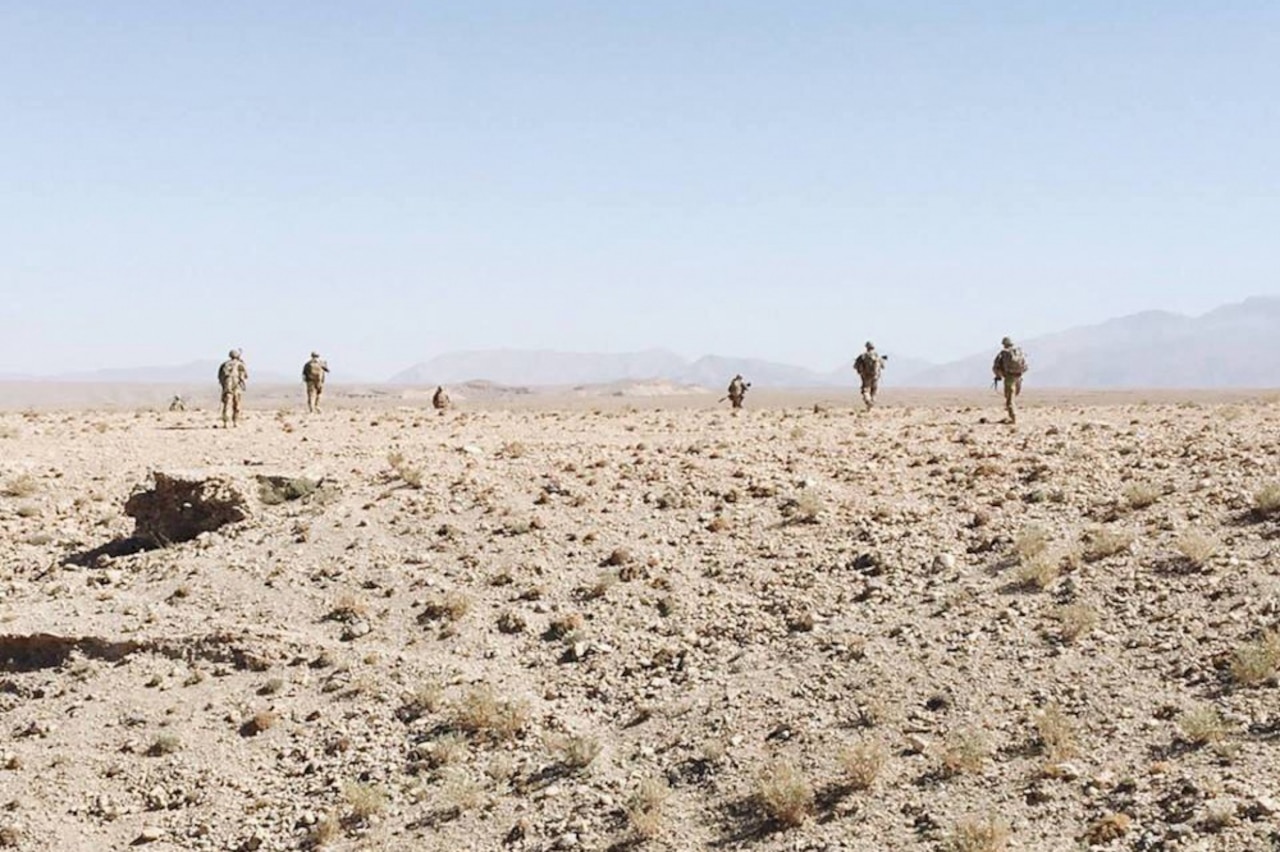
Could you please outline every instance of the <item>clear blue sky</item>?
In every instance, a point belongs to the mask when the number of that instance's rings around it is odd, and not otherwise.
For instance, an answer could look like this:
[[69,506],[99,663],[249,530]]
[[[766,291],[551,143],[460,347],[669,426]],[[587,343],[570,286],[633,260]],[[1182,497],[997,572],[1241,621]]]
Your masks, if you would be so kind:
[[243,347],[252,367],[293,371],[314,346],[343,374],[380,378],[442,351],[503,346],[612,351],[664,346],[684,355],[751,355],[834,369],[871,336],[884,350],[940,360],[994,347],[1006,332],[1022,338],[1152,307],[1195,313],[1248,295],[1280,292],[1280,4],[1273,2],[782,2],[667,0],[632,2],[129,2],[0,4],[0,373],[183,363]]

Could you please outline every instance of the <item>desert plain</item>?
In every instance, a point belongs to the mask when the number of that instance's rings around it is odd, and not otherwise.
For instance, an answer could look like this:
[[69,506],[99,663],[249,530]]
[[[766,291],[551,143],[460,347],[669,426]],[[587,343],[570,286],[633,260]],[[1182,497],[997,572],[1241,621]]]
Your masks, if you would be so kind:
[[[438,416],[419,393],[331,388],[324,413],[307,415],[297,388],[259,392],[239,429],[216,429],[212,395],[190,397],[187,412],[164,411],[170,388],[87,399],[8,386],[0,422],[0,847],[31,850],[505,850],[1280,850],[1280,477],[1277,397],[1261,393],[1029,393],[1017,427],[1004,426],[997,394],[898,391],[864,415],[849,392],[753,393],[737,417],[707,394],[640,391],[508,395],[480,387],[455,394],[456,409]],[[245,519],[167,546],[138,549],[124,503],[160,474],[216,483],[241,501]]]

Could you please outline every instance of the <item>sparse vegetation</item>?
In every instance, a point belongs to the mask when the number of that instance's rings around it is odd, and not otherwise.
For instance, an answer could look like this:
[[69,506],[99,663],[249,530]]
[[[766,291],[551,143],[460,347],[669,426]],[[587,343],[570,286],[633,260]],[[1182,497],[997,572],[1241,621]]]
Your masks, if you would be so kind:
[[1060,625],[1059,634],[1063,641],[1069,643],[1075,642],[1089,633],[1096,627],[1099,621],[1099,615],[1093,607],[1083,603],[1062,605],[1054,611],[1054,616]]
[[1203,567],[1217,552],[1219,548],[1219,541],[1199,530],[1186,530],[1176,541],[1175,546],[1182,558],[1190,565],[1196,567]]
[[522,702],[500,699],[490,686],[480,686],[469,691],[456,707],[454,714],[454,724],[461,730],[478,737],[502,740],[514,738],[523,731],[528,722],[529,708]]
[[951,852],[1003,852],[1007,847],[1011,835],[1008,823],[995,817],[987,817],[982,819],[966,819],[957,824],[951,836],[949,844]]
[[348,781],[343,784],[341,790],[343,798],[347,804],[351,819],[356,822],[363,822],[382,813],[386,806],[387,800],[386,792],[376,784]]
[[594,737],[578,735],[556,735],[547,738],[546,744],[559,763],[573,771],[581,771],[589,767],[601,751],[600,741]]
[[1178,719],[1178,726],[1184,738],[1189,742],[1198,746],[1222,741],[1230,732],[1230,728],[1214,706],[1201,704],[1187,711]]
[[0,491],[0,495],[11,498],[24,498],[33,496],[40,491],[40,484],[38,480],[29,474],[21,474],[7,481]]
[[164,733],[157,736],[150,747],[148,749],[147,753],[152,756],[161,756],[173,754],[181,749],[182,745],[180,738],[177,735],[169,733]]
[[388,454],[387,461],[394,475],[407,486],[416,489],[421,489],[425,481],[425,475],[421,467],[410,464],[403,453],[397,449]]
[[1013,542],[1013,552],[1023,564],[1043,556],[1046,552],[1051,541],[1051,535],[1046,529],[1037,525],[1029,525],[1020,532]]
[[888,760],[889,752],[886,746],[878,740],[864,740],[843,749],[838,757],[845,778],[851,787],[857,790],[866,790],[871,788],[883,770]]
[[1255,492],[1253,500],[1253,510],[1256,516],[1265,518],[1280,512],[1280,482],[1272,482],[1261,487]]
[[813,809],[815,798],[813,787],[803,773],[791,763],[786,761],[776,761],[764,769],[760,776],[757,794],[758,801],[769,819],[782,826],[793,827],[801,825]]
[[963,729],[952,732],[946,739],[941,756],[942,769],[947,775],[968,774],[975,774],[982,771],[990,754],[990,747],[986,737],[976,730]]
[[440,594],[428,600],[425,605],[419,621],[437,621],[456,622],[468,613],[471,606],[471,601],[465,594],[455,591]]
[[663,811],[670,794],[670,789],[664,781],[658,778],[647,778],[641,782],[628,800],[626,807],[627,818],[632,830],[641,840],[653,839],[661,833],[663,826]]
[[1054,552],[1046,550],[1033,557],[1021,561],[1014,574],[1014,582],[1022,588],[1040,591],[1045,590],[1055,582],[1060,575],[1061,556]]
[[1120,812],[1113,812],[1105,815],[1092,823],[1086,833],[1086,840],[1091,844],[1104,844],[1113,842],[1123,837],[1128,831],[1132,823],[1132,818],[1127,814]]
[[1035,725],[1040,744],[1046,757],[1050,763],[1057,763],[1076,756],[1078,749],[1077,737],[1075,727],[1071,720],[1057,704],[1049,704],[1035,717]]
[[1083,557],[1086,562],[1096,562],[1119,554],[1129,549],[1135,540],[1135,536],[1133,532],[1126,530],[1119,530],[1106,527],[1094,527],[1085,533],[1085,546]]
[[1230,667],[1231,676],[1238,683],[1245,686],[1256,686],[1274,678],[1280,668],[1280,632],[1268,631],[1260,637],[1237,648],[1232,657]]
[[1141,483],[1133,483],[1126,487],[1123,494],[1124,501],[1131,509],[1140,510],[1146,508],[1156,503],[1162,497],[1162,491],[1153,485]]

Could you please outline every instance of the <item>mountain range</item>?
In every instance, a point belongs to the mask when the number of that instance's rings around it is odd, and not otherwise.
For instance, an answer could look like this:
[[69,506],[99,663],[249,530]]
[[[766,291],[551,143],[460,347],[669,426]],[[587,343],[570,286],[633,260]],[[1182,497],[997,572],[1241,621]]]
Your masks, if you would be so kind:
[[[1193,317],[1165,311],[1147,311],[1018,342],[1032,366],[1028,381],[1038,387],[1084,388],[1256,388],[1280,386],[1280,297],[1254,297]],[[478,380],[514,387],[570,387],[656,380],[720,390],[736,372],[760,387],[845,387],[855,382],[850,361],[827,371],[745,357],[706,356],[690,361],[661,348],[628,353],[585,353],[500,349],[446,353],[398,372],[387,381],[395,385],[455,385]],[[990,366],[996,347],[994,340],[985,350],[949,363],[936,365],[890,353],[886,385],[917,387],[981,387],[990,381]],[[47,376],[0,374],[0,380],[173,384],[208,384],[218,369],[215,361],[197,361],[177,366],[112,369]],[[254,371],[254,384],[296,383],[299,378],[278,372]]]

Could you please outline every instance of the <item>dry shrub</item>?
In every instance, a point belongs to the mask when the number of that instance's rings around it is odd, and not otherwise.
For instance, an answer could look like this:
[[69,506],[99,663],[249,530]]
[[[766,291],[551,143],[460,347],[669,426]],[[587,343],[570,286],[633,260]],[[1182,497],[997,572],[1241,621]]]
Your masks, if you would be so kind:
[[1061,556],[1051,551],[1044,551],[1031,558],[1022,560],[1015,572],[1014,579],[1015,583],[1022,588],[1042,591],[1046,589],[1056,581],[1060,575]]
[[663,826],[663,811],[671,790],[664,780],[657,778],[649,778],[642,781],[629,799],[626,808],[629,824],[636,835],[643,840],[652,839],[660,834]]
[[769,765],[760,775],[757,796],[759,802],[768,818],[782,826],[793,827],[801,825],[814,806],[815,798],[813,787],[801,771],[789,762],[778,761]]
[[1085,839],[1092,845],[1098,845],[1110,843],[1123,837],[1128,831],[1132,823],[1131,817],[1125,813],[1113,812],[1105,815],[1092,823],[1085,835]]
[[888,761],[889,751],[883,743],[876,740],[864,740],[846,748],[839,754],[839,761],[845,777],[850,785],[856,790],[866,790],[872,787]]
[[1105,527],[1095,527],[1085,533],[1085,546],[1083,557],[1087,562],[1096,562],[1119,554],[1129,549],[1135,539],[1134,532],[1127,530],[1116,530]]
[[162,756],[172,754],[180,750],[182,744],[179,737],[171,733],[159,734],[148,749],[147,753],[152,756]]
[[1001,852],[1007,848],[1010,835],[1010,829],[1008,823],[993,816],[982,819],[967,819],[958,823],[953,831],[948,845],[951,852]]
[[1072,721],[1057,704],[1050,704],[1035,718],[1035,724],[1040,743],[1048,760],[1055,763],[1070,759],[1077,754],[1078,746],[1075,727]]
[[278,718],[274,711],[264,710],[255,713],[241,725],[241,733],[246,736],[255,736],[269,730],[277,724]]
[[548,641],[571,640],[577,637],[584,626],[584,619],[580,613],[567,613],[551,620],[546,630],[543,634],[543,638]]
[[338,840],[341,833],[341,826],[338,820],[326,815],[320,818],[311,828],[307,835],[306,844],[308,848],[322,848]]
[[574,771],[581,771],[587,768],[601,752],[601,744],[599,740],[593,737],[574,735],[548,737],[546,741],[547,747],[562,765]]
[[1139,510],[1146,508],[1156,503],[1162,495],[1162,491],[1157,487],[1147,484],[1134,483],[1128,486],[1124,491],[1123,495],[1125,503],[1132,509]]
[[354,621],[364,617],[368,610],[367,604],[357,596],[348,592],[338,596],[327,616],[331,620],[346,622]]
[[1081,603],[1063,605],[1054,611],[1054,616],[1060,624],[1059,633],[1064,642],[1072,643],[1086,635],[1096,627],[1099,621],[1099,617],[1097,611],[1089,605]]
[[454,591],[440,594],[428,600],[418,620],[423,621],[437,621],[441,620],[452,623],[458,621],[470,610],[471,603],[469,598],[462,593]]
[[974,730],[965,729],[952,732],[946,739],[941,756],[942,768],[947,775],[967,774],[974,774],[981,772],[990,753],[990,747],[985,736]]
[[1217,709],[1210,705],[1197,705],[1183,714],[1178,721],[1179,729],[1187,741],[1195,745],[1204,745],[1224,740],[1230,732],[1230,728]]
[[441,782],[441,798],[446,810],[458,814],[475,809],[481,804],[483,797],[483,788],[471,774],[460,768],[451,768],[445,772]]
[[33,496],[40,490],[40,485],[38,480],[29,474],[22,474],[9,480],[0,491],[3,496],[13,498],[21,498]]
[[346,782],[342,786],[341,792],[349,808],[353,820],[362,822],[381,813],[385,809],[388,797],[382,788],[372,783]]
[[1175,546],[1178,552],[1188,564],[1200,568],[1216,554],[1220,546],[1218,541],[1212,537],[1198,530],[1187,530],[1176,541]]
[[486,685],[472,689],[455,708],[454,723],[459,729],[475,736],[499,740],[513,739],[528,725],[529,709],[524,703],[499,699],[492,688]]
[[1041,556],[1047,551],[1051,538],[1049,532],[1041,526],[1035,525],[1029,525],[1020,532],[1013,542],[1013,550],[1021,562],[1027,562]]
[[613,588],[621,581],[618,572],[610,570],[602,572],[597,578],[595,582],[584,590],[583,595],[586,599],[595,600],[606,597],[609,591]]
[[527,449],[525,445],[518,441],[507,441],[499,449],[497,454],[500,458],[513,459],[518,459],[524,457],[527,453]]
[[422,468],[410,464],[401,451],[396,450],[388,453],[387,460],[388,464],[396,476],[407,485],[416,489],[420,489],[426,480]]
[[1254,494],[1253,503],[1253,512],[1260,517],[1268,517],[1280,511],[1280,482],[1273,482],[1263,486]]
[[1230,668],[1232,678],[1238,683],[1245,686],[1255,686],[1263,683],[1274,677],[1280,667],[1280,633],[1268,631],[1260,637],[1237,648],[1232,657]]

